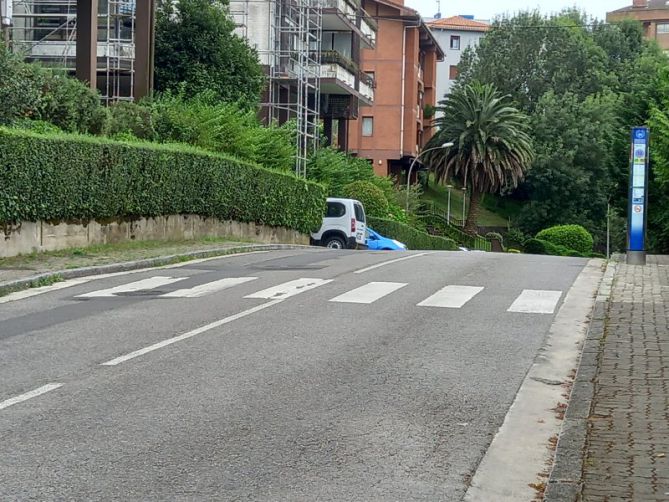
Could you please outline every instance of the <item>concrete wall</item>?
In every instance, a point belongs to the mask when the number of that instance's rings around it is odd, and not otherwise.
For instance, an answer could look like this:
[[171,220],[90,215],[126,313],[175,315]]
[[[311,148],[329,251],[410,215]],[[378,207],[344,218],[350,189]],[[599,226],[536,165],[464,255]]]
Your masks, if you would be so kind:
[[186,240],[210,236],[268,243],[309,244],[308,236],[293,230],[232,221],[222,221],[215,218],[205,218],[195,215],[175,215],[155,218],[142,218],[137,220],[102,223],[93,221],[86,224],[64,223],[53,224],[45,222],[25,222],[7,229],[4,234],[0,233],[0,258],[45,251],[51,251],[97,244],[109,244],[132,240]]

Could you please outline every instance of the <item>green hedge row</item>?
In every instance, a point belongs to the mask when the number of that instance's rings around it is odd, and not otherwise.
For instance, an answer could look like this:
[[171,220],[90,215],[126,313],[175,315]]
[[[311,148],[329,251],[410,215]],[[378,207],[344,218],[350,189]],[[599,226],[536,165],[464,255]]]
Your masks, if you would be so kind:
[[0,128],[0,224],[42,220],[103,220],[181,214],[192,214],[289,228],[307,233],[320,226],[324,212],[326,194],[323,186],[284,173],[268,170],[240,160],[179,145],[164,145],[145,143],[127,143],[76,135],[41,135],[25,131]]
[[368,217],[368,225],[377,232],[386,237],[395,239],[406,244],[409,249],[416,250],[432,249],[443,250],[453,250],[457,249],[457,245],[452,239],[438,236],[433,236],[402,223],[391,220],[371,217]]
[[580,253],[586,255],[592,252],[593,248],[593,237],[585,228],[580,225],[573,224],[571,225],[561,225],[548,228],[541,231],[536,235],[537,239],[550,242],[555,245],[564,247],[568,249],[575,250]]

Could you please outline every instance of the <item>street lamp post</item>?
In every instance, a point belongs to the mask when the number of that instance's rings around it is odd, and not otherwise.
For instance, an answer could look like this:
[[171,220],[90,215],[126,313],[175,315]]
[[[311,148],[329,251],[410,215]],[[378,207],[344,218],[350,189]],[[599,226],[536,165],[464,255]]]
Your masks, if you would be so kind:
[[463,227],[465,226],[466,214],[465,216],[466,208],[466,200],[467,190],[466,186],[462,186],[463,194],[463,200],[462,219],[462,223]]
[[449,225],[450,225],[451,219],[451,190],[453,187],[451,184],[447,185],[448,193],[447,214],[447,220]]
[[409,196],[411,177],[412,171],[417,160],[424,154],[430,151],[443,148],[449,148],[455,145],[453,142],[448,142],[439,146],[430,148],[422,151],[414,158],[411,164],[408,172],[407,181],[406,205],[406,209],[407,213],[409,209]]

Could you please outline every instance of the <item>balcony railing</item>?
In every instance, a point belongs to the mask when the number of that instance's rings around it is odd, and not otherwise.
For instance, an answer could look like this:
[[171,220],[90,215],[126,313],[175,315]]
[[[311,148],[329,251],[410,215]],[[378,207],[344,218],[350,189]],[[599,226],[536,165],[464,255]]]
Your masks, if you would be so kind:
[[346,15],[350,19],[354,21],[356,16],[358,5],[348,0],[322,0],[322,7],[325,9],[336,9],[340,11]]
[[370,101],[374,101],[374,87],[373,85],[369,85],[369,83],[362,80],[360,80],[359,85],[359,93],[364,97]]
[[368,39],[371,44],[375,44],[376,40],[376,33],[378,29],[373,20],[367,16],[363,16],[361,22],[360,28],[363,35],[366,39]]

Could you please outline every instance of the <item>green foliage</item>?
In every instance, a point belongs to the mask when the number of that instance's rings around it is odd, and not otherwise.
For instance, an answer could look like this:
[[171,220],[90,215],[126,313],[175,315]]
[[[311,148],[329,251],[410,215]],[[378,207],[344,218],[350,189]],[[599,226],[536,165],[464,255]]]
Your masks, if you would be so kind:
[[383,218],[388,218],[388,202],[382,190],[369,181],[357,181],[345,186],[344,190],[346,197],[358,200],[362,203],[368,216]]
[[[508,100],[500,95],[492,85],[474,81],[460,87],[449,95],[440,108],[444,115],[436,121],[440,129],[427,146],[434,149],[426,155],[424,161],[434,170],[436,179],[444,184],[455,178],[462,185],[471,189],[470,206],[465,229],[470,234],[476,233],[481,194],[499,192],[504,189],[517,186],[533,158],[534,154],[527,126],[527,117],[509,104]],[[456,144],[449,148],[437,148],[448,141]]]
[[593,246],[593,237],[585,228],[580,225],[564,225],[548,228],[543,230],[536,235],[537,239],[548,241],[556,245],[560,245],[577,251],[582,254],[587,254],[592,252]]
[[250,108],[259,101],[259,97],[264,85],[264,75],[255,50],[248,45],[245,40],[233,33],[235,24],[228,12],[227,2],[216,0],[159,0],[157,9],[155,51],[155,84],[158,91],[181,91],[190,96],[209,90],[213,92],[218,100],[229,102],[241,102]]
[[81,136],[60,135],[42,135],[10,129],[0,129],[0,224],[42,220],[98,220],[180,214],[190,214],[291,228],[307,233],[320,226],[325,204],[325,190],[320,185],[219,154],[209,153],[185,146],[142,143],[130,144]]
[[0,120],[0,125],[10,125],[27,120],[38,120],[50,123],[65,131],[74,132],[88,132],[97,133],[101,131],[106,115],[99,101],[99,97],[85,85],[75,79],[53,70],[47,69],[33,63],[25,63],[0,45]]
[[503,244],[504,240],[503,236],[500,233],[496,232],[489,232],[484,236],[488,239],[494,239],[498,240],[501,244]]
[[650,245],[656,251],[665,253],[669,251],[669,68],[661,73],[660,90],[664,96],[655,102],[652,107],[648,124],[651,129],[652,144],[650,149],[652,176],[649,195],[652,207],[648,215],[648,229]]
[[[460,67],[460,75],[456,88],[476,80],[495,85],[502,94],[508,94],[520,109],[530,116],[530,133],[537,154],[523,183],[513,193],[513,197],[526,204],[516,224],[524,231],[532,235],[543,228],[578,221],[590,231],[599,246],[605,240],[606,208],[609,201],[619,214],[626,213],[627,193],[627,171],[629,152],[629,128],[647,122],[651,108],[668,95],[662,76],[669,63],[655,43],[644,40],[642,24],[631,19],[614,25],[588,19],[577,11],[567,10],[560,14],[546,17],[537,12],[525,12],[498,18],[477,48],[465,50]],[[669,250],[669,230],[663,238],[661,228],[669,228],[669,217],[655,213],[665,222],[650,222],[659,243]],[[668,207],[657,184],[651,198],[663,207]],[[616,235],[614,246],[620,250],[620,238]]]
[[516,254],[520,254],[521,252],[520,250],[513,248],[507,248],[506,251],[508,253]]
[[307,166],[307,177],[316,181],[323,183],[328,189],[328,195],[332,197],[345,197],[346,193],[344,187],[356,181],[368,181],[373,182],[375,175],[369,160],[352,157],[331,147],[319,149],[311,158]]
[[131,135],[144,140],[168,143],[184,143],[215,152],[223,153],[260,164],[264,167],[289,171],[294,169],[296,141],[294,122],[288,122],[281,126],[272,125],[264,128],[254,111],[243,109],[240,105],[220,102],[211,90],[188,99],[182,94],[167,93],[152,100],[141,103],[119,103],[110,107],[110,118],[104,131],[109,137],[129,139]]
[[410,249],[417,250],[428,249],[451,250],[457,249],[457,245],[452,239],[444,237],[433,236],[406,224],[387,219],[370,217],[367,224],[376,231],[386,237],[394,239],[404,243]]

